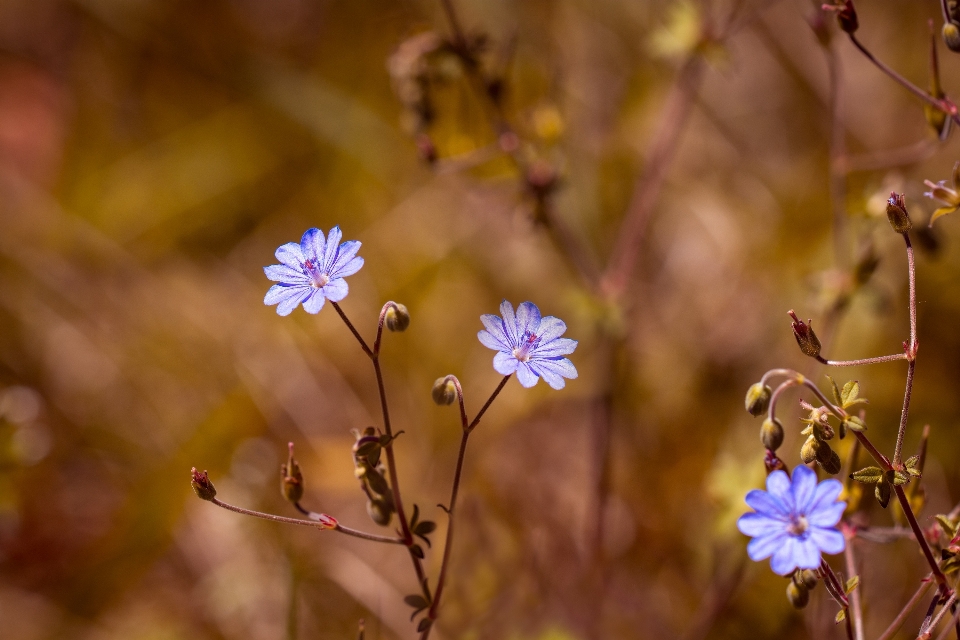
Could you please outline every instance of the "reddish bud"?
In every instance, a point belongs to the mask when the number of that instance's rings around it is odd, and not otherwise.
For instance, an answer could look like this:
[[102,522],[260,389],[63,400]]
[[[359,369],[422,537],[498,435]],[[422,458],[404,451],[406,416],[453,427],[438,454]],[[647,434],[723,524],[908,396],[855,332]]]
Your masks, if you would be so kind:
[[207,471],[199,472],[194,466],[191,470],[191,485],[198,497],[204,500],[213,501],[216,495],[216,490],[213,484],[209,479]]
[[798,344],[802,352],[806,355],[813,358],[820,359],[821,344],[811,326],[813,320],[809,320],[805,323],[799,319],[793,310],[789,310],[788,314],[792,319],[792,328]]

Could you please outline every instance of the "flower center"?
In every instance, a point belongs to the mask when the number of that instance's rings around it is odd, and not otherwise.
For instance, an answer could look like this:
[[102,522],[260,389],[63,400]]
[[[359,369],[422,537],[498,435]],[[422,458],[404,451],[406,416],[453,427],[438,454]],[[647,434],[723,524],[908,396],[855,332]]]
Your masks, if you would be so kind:
[[787,528],[788,533],[795,535],[802,535],[808,528],[808,522],[805,516],[795,516],[791,518],[791,522]]
[[330,279],[329,275],[319,272],[317,265],[313,260],[309,259],[304,262],[303,268],[305,275],[308,275],[311,279],[311,286],[318,289],[329,283]]
[[523,342],[520,346],[513,349],[512,354],[516,359],[522,362],[527,362],[530,358],[530,353],[538,340],[538,336],[535,334],[529,333],[531,334],[526,334]]

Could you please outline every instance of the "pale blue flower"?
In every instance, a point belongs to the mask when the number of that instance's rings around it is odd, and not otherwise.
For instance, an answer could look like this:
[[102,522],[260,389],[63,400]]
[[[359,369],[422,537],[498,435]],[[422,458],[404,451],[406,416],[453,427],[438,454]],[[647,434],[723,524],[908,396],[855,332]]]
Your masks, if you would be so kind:
[[828,479],[817,484],[817,473],[802,465],[794,470],[792,480],[780,469],[767,476],[767,491],[753,490],[746,495],[745,502],[756,511],[742,515],[737,525],[741,532],[754,538],[747,546],[748,557],[757,562],[771,557],[771,569],[779,575],[789,575],[796,569],[817,569],[821,562],[821,553],[836,554],[845,550],[844,535],[836,528],[846,507],[846,503],[836,501],[842,490],[842,485],[838,480]]
[[308,229],[303,235],[300,243],[287,243],[278,248],[275,255],[281,264],[264,267],[267,278],[278,283],[269,289],[264,299],[264,304],[277,306],[277,313],[282,316],[289,315],[301,302],[305,311],[312,314],[318,313],[327,299],[337,303],[348,295],[348,286],[344,278],[355,273],[363,266],[364,260],[356,255],[361,245],[359,241],[340,242],[342,235],[339,226],[335,226],[324,239],[323,233],[317,228]]
[[498,351],[493,360],[494,369],[503,375],[517,374],[518,381],[525,387],[533,387],[541,377],[555,390],[565,387],[565,378],[574,379],[579,375],[571,361],[564,356],[571,354],[577,347],[577,341],[560,337],[566,330],[566,324],[561,320],[552,316],[542,317],[537,306],[530,302],[521,303],[514,314],[514,307],[505,299],[500,306],[501,316],[486,314],[480,317],[486,329],[478,332],[478,338],[484,346]]

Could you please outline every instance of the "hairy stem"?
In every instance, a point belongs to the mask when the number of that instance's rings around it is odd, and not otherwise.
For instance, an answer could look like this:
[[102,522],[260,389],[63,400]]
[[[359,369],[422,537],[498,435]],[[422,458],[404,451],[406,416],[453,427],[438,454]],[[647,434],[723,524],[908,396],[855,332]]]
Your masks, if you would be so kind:
[[905,360],[909,359],[906,353],[868,358],[852,360],[845,360],[841,361],[833,360],[826,360],[822,363],[830,366],[843,367],[866,365]]
[[[850,610],[848,613],[853,614],[847,616],[848,624],[852,616],[853,632],[848,628],[848,633],[855,636],[857,640],[864,640],[863,619],[862,608],[860,594],[860,588],[853,591],[849,596],[850,602]],[[845,550],[845,559],[847,575],[851,577],[856,575],[856,569],[853,548],[853,535],[848,535],[849,532],[845,530],[844,534],[847,539]]]

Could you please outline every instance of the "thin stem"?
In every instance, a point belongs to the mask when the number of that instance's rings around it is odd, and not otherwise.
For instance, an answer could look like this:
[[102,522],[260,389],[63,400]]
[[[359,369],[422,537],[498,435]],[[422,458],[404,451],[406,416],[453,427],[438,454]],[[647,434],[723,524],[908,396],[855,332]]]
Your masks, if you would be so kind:
[[915,593],[884,632],[877,640],[890,640],[895,635],[909,615],[920,601],[928,588],[933,583],[931,574],[922,580],[920,585]]
[[[479,423],[480,419],[505,386],[511,375],[506,375],[501,381],[485,403],[472,422],[468,424],[464,408],[462,389],[456,377],[448,376],[455,384],[461,409],[462,435],[451,492],[450,502],[446,510],[448,517],[448,527],[445,540],[443,557],[434,595],[427,616],[431,621],[436,620],[437,612],[444,587],[454,534],[454,519],[457,500],[468,439],[473,430]],[[421,640],[426,640],[429,636],[432,625],[432,621],[421,634]]]
[[[936,615],[927,625],[921,627],[921,634],[917,637],[922,638],[929,639],[932,633],[936,628],[947,611],[954,603],[957,597],[956,593],[953,593],[941,607],[939,612]],[[948,633],[950,629],[948,625],[947,629]]]
[[370,357],[374,367],[377,382],[385,433],[389,440],[383,448],[386,453],[387,467],[394,503],[401,529],[403,543],[407,546],[419,584],[425,596],[429,601],[430,593],[421,559],[414,553],[414,540],[404,511],[399,483],[393,446],[393,435],[383,377],[379,359],[382,332],[386,310],[395,303],[389,302],[382,308],[379,320],[375,350],[371,350],[339,305],[331,300],[331,303],[360,344],[364,352]]
[[905,360],[909,359],[906,353],[900,353],[891,355],[853,360],[844,360],[840,361],[834,360],[827,360],[822,363],[831,366],[842,367],[866,365]]
[[[848,640],[854,640],[854,631],[853,631],[851,619],[848,614],[845,618],[845,624],[846,632]],[[863,640],[859,638],[858,638],[858,640]]]
[[373,353],[357,330],[348,318],[340,306],[335,302],[331,301],[330,304],[333,306],[354,336],[358,341],[365,354],[369,357],[373,358]]
[[918,347],[916,315],[917,311],[916,294],[916,273],[914,253],[908,234],[904,232],[903,236],[905,241],[908,264],[910,335],[910,341],[906,348],[906,355],[909,361],[903,405],[894,456],[894,465],[899,468],[901,461],[901,456],[914,380],[915,364]]
[[946,99],[941,100],[931,96],[926,92],[912,83],[897,72],[878,59],[858,40],[854,34],[849,34],[850,40],[875,66],[921,100],[950,116],[956,123],[960,124],[957,107],[953,103]]
[[[316,519],[306,520],[298,518],[289,518],[247,509],[226,503],[214,497],[211,502],[216,505],[227,510],[242,514],[276,522],[306,526],[324,529],[332,529],[351,536],[373,541],[394,544],[404,544],[403,539],[372,534],[357,530],[338,524],[334,528],[324,525]],[[320,514],[313,514],[320,517]]]
[[944,630],[937,636],[936,640],[946,640],[952,629],[960,627],[960,608],[955,607],[956,610],[953,615],[950,622]]
[[820,569],[825,581],[825,587],[838,602],[841,606],[845,608],[849,606],[849,602],[844,592],[844,588],[838,577],[826,560],[822,558]]
[[908,266],[909,301],[910,323],[910,348],[915,358],[915,351],[918,345],[917,336],[917,307],[916,284],[916,271],[914,251],[908,233],[904,233],[903,236],[905,242]]
[[947,3],[947,0],[941,0],[940,4],[943,18],[945,23],[950,22],[950,18],[949,11]]
[[894,489],[903,511],[910,525],[936,580],[944,594],[948,589],[946,577],[940,569],[936,560],[925,538],[910,504],[909,500],[905,494],[901,486],[894,486]]
[[[848,623],[850,622],[850,613],[852,612],[852,621],[855,633],[856,640],[864,640],[863,621],[861,601],[859,588],[853,591],[849,596],[850,602],[850,610],[847,617]],[[846,569],[848,576],[852,576],[856,575],[856,570],[853,549],[853,536],[845,529],[844,534],[847,539],[847,543],[845,549],[845,557]],[[854,635],[848,627],[848,634],[852,636]]]

